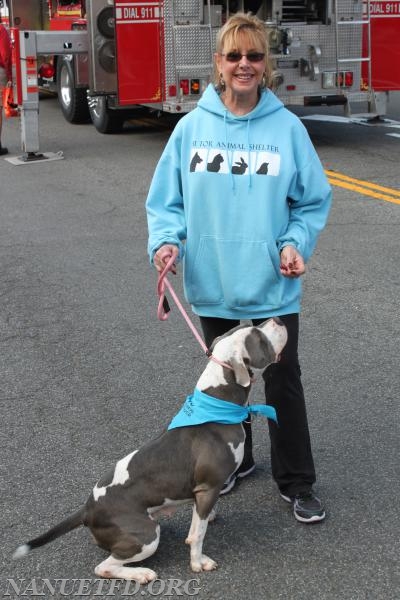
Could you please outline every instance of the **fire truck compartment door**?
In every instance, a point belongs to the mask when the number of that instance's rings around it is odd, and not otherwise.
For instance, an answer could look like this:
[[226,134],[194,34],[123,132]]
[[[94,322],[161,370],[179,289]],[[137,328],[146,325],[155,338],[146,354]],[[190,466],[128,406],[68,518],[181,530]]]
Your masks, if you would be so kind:
[[372,86],[376,91],[383,90],[400,90],[400,0],[394,0],[391,2],[376,0],[371,3],[371,50]]
[[129,0],[117,0],[115,6],[116,47],[118,82],[118,100],[120,105],[162,102],[162,75],[162,3],[150,0],[133,1]]

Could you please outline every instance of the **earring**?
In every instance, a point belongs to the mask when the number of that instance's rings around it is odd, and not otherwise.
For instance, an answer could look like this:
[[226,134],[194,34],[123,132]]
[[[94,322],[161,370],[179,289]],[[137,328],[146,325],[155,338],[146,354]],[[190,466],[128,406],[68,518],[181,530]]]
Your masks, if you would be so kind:
[[221,72],[219,75],[219,86],[221,90],[221,91],[225,91],[226,85]]
[[265,72],[264,72],[261,82],[260,87],[262,88],[260,89],[265,89],[267,86],[267,77]]

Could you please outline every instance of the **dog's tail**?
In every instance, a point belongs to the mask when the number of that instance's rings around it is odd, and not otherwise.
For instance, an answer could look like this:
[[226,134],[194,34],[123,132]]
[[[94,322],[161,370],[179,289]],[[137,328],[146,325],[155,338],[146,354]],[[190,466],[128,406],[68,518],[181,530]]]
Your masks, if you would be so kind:
[[18,547],[13,556],[14,559],[19,559],[25,556],[34,549],[50,542],[84,524],[85,507],[82,508],[40,536]]

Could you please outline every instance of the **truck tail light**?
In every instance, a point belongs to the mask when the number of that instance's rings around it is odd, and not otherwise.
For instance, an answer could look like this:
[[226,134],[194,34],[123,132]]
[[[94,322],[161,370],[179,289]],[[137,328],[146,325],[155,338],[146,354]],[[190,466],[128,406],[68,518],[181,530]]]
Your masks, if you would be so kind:
[[344,74],[344,86],[346,87],[350,87],[353,85],[354,79],[353,72],[351,71],[346,71]]
[[333,71],[331,72],[323,72],[322,77],[322,88],[325,89],[343,88],[347,88],[352,86],[354,82],[354,75],[352,71],[343,71],[337,72]]
[[346,72],[338,72],[337,75],[337,86],[342,88],[351,87],[353,83],[353,72],[349,71],[344,71]]
[[189,93],[189,79],[181,79],[180,82],[180,89],[182,90],[182,94],[184,95],[188,95]]
[[208,78],[185,78],[179,80],[179,88],[177,91],[177,87],[174,83],[168,86],[168,97],[176,97],[177,94],[184,95],[198,95],[202,94],[205,90],[209,82]]
[[337,76],[336,72],[323,72],[322,77],[322,88],[325,89],[332,89],[336,87],[336,76]]
[[191,94],[198,95],[200,92],[200,80],[198,79],[191,79],[190,92]]
[[40,67],[38,73],[39,77],[47,79],[51,79],[53,78],[55,74],[55,70],[54,65],[53,65],[49,63],[43,63]]

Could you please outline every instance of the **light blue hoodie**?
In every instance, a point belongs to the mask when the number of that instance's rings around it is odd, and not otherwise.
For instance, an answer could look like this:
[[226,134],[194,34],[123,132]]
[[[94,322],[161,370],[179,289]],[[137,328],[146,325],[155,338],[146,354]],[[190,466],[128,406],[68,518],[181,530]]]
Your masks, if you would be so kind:
[[271,91],[263,91],[256,107],[244,116],[235,116],[227,110],[213,86],[209,85],[196,108],[179,121],[168,142],[155,171],[146,204],[149,230],[148,249],[151,261],[156,250],[165,243],[178,245],[184,265],[184,287],[187,300],[197,315],[236,319],[264,318],[299,312],[301,295],[301,278],[286,278],[280,274],[280,250],[287,245],[294,245],[306,261],[310,258],[320,232],[326,223],[331,201],[331,190],[315,150],[301,121],[285,108]]

